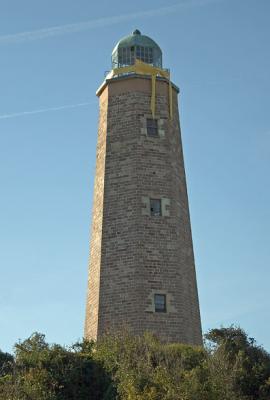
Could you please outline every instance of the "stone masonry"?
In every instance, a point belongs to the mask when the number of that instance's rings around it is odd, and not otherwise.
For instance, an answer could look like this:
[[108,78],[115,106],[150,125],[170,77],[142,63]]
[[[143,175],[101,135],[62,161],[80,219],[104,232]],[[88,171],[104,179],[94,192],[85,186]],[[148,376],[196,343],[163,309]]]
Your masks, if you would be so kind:
[[[151,79],[147,76],[132,74],[106,80],[99,91],[100,107],[91,243],[88,289],[85,326],[85,337],[89,339],[97,339],[107,332],[118,331],[125,327],[135,334],[141,334],[145,331],[151,331],[162,340],[169,342],[180,342],[201,345],[202,341],[201,327],[194,260],[190,221],[177,101],[178,89],[173,84],[173,118],[169,117],[168,81],[164,78],[157,78],[156,87],[156,116],[158,123],[158,136],[152,137],[147,135],[146,120],[151,117],[150,105],[151,95]],[[154,297],[156,293],[166,295],[166,313],[155,312]],[[152,216],[150,210],[150,199],[161,199],[162,216]]]

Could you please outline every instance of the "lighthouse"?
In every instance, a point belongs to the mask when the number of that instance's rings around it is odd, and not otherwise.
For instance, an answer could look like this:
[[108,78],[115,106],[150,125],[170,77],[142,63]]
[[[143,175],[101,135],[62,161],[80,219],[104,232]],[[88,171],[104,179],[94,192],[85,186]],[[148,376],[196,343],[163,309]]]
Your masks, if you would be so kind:
[[155,41],[136,30],[118,42],[112,52],[112,68],[97,91],[99,99],[99,116],[90,251],[85,327],[85,338],[97,340],[107,333],[118,332],[125,328],[137,336],[148,330],[165,342],[177,342],[202,345],[202,335],[193,248],[178,106],[179,88],[171,81],[169,71],[163,68],[161,49]]

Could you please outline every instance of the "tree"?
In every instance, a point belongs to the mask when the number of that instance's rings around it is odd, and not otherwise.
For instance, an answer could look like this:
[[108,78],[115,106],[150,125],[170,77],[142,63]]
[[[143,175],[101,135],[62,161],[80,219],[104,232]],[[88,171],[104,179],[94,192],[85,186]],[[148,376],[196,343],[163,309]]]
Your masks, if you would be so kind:
[[241,328],[232,326],[230,327],[210,330],[205,336],[208,343],[212,366],[215,366],[215,374],[217,375],[217,365],[221,365],[225,375],[229,373],[234,392],[245,399],[256,400],[270,400],[270,354],[265,351],[262,347],[257,345],[255,340],[249,337]]
[[3,352],[0,349],[0,377],[4,376],[10,372],[12,368],[13,364],[13,357],[11,354]]
[[224,396],[224,382],[212,381],[209,365],[209,355],[202,347],[179,344],[165,344],[160,342],[152,335],[147,333],[142,337],[136,337],[125,333],[112,336],[108,336],[98,343],[95,358],[103,363],[104,367],[112,377],[117,388],[119,399],[140,400],[229,400],[236,399],[231,387],[227,387],[226,396]]
[[31,337],[15,345],[15,361],[12,371],[1,378],[0,383],[0,399],[25,400],[73,400],[101,399],[106,391],[110,383],[110,379],[104,372],[100,364],[93,361],[93,343],[84,341],[76,344],[69,348],[65,348],[59,345],[49,345],[45,340],[45,336],[35,332]]
[[150,333],[140,336],[134,336],[126,332],[106,336],[97,343],[85,341],[80,341],[69,347],[47,343],[43,334],[35,333],[24,341],[15,344],[15,357],[0,351],[0,400],[141,400],[270,400],[270,355],[242,330],[234,327],[209,330],[206,336],[206,348],[175,343],[171,344],[162,343]]

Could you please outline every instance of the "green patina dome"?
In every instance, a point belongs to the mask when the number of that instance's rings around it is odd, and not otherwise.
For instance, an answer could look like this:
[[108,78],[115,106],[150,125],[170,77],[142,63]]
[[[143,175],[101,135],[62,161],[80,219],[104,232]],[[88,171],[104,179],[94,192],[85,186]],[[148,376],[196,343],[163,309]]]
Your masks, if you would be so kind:
[[136,58],[141,60],[147,63],[157,67],[162,68],[162,52],[160,48],[154,40],[147,36],[141,35],[140,31],[136,29],[132,34],[127,36],[123,38],[118,42],[113,50],[112,55],[112,68],[121,67],[134,64]]

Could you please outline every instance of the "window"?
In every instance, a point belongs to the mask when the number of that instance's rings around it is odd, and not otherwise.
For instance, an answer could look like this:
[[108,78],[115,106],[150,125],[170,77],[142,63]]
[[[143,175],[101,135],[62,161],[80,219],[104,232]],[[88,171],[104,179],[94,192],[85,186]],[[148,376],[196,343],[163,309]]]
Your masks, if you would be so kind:
[[144,62],[149,64],[153,64],[153,49],[150,47],[136,46],[136,58],[139,59]]
[[155,54],[156,61],[154,63],[154,49],[151,47],[147,47],[137,45],[126,47],[119,47],[113,55],[113,62],[116,66],[121,67],[134,64],[136,58],[144,62],[149,64],[154,65],[161,67],[161,57]]
[[152,137],[156,137],[159,136],[158,131],[158,123],[157,119],[147,118],[147,135]]
[[154,297],[155,308],[155,312],[166,312],[166,295],[164,294],[155,294]]
[[162,215],[161,210],[161,199],[150,199],[150,208],[151,216],[160,216]]

